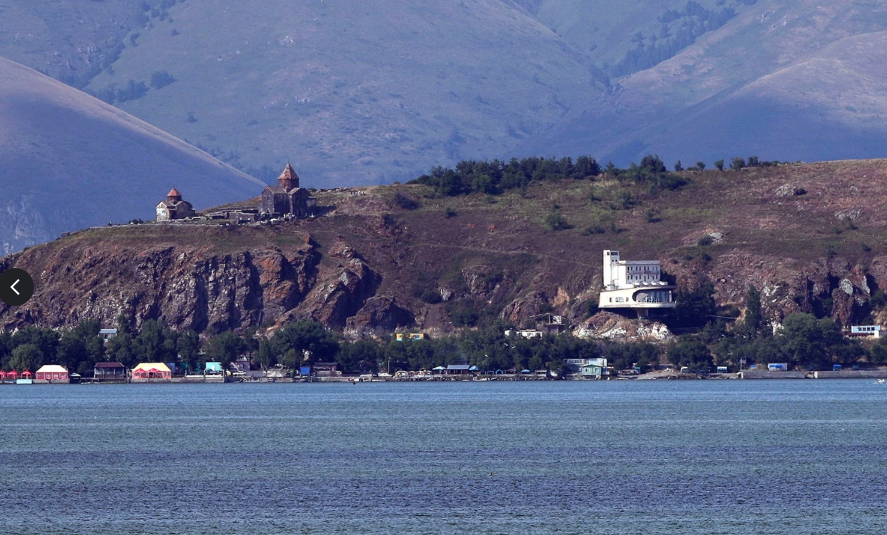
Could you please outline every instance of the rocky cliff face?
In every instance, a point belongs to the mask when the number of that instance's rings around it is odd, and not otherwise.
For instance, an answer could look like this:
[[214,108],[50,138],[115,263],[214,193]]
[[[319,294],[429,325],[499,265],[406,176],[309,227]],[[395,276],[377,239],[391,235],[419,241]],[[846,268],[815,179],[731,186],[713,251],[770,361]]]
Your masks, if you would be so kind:
[[882,304],[873,307],[872,300],[876,293],[887,284],[887,256],[876,256],[865,265],[843,258],[827,256],[814,262],[800,262],[794,259],[746,254],[729,254],[708,265],[697,263],[670,267],[680,288],[693,290],[706,281],[712,282],[716,291],[715,299],[718,304],[742,306],[749,288],[753,287],[761,292],[761,302],[764,315],[770,322],[779,322],[790,313],[803,312],[829,316],[844,326],[863,321],[871,314],[878,316],[878,309]]
[[198,245],[160,245],[145,249],[123,246],[84,246],[79,240],[52,251],[30,251],[4,259],[3,269],[14,266],[24,267],[36,278],[38,290],[34,298],[24,306],[15,308],[0,305],[0,317],[6,328],[35,324],[56,327],[71,326],[85,318],[99,319],[103,325],[115,325],[119,314],[126,314],[137,326],[147,319],[163,319],[175,329],[193,329],[199,332],[216,332],[254,327],[271,327],[297,319],[311,318],[331,327],[341,329],[351,320],[352,329],[357,333],[365,326],[391,330],[412,323],[411,315],[395,305],[392,297],[376,295],[381,277],[343,240],[337,240],[326,252],[306,233],[295,233],[292,245],[286,248],[259,246],[217,255]]

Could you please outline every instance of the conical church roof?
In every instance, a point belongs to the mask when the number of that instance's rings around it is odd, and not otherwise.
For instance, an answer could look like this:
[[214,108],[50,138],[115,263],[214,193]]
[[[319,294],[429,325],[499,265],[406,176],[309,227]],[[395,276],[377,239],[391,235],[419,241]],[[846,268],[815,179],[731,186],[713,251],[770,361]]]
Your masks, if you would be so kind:
[[284,170],[281,174],[278,179],[279,181],[283,181],[283,180],[295,182],[299,181],[299,178],[290,163],[287,164]]

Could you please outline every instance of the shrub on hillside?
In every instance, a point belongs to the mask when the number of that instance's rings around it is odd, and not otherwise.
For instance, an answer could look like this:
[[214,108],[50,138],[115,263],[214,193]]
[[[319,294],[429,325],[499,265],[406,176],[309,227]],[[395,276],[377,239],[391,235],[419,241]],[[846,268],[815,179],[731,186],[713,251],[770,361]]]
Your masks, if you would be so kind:
[[395,196],[395,204],[401,208],[408,210],[413,210],[419,208],[420,204],[413,198],[407,194],[399,191]]
[[558,231],[565,230],[572,228],[572,225],[569,224],[564,216],[558,212],[555,211],[550,213],[546,218],[546,222],[550,229],[554,231]]
[[159,71],[154,71],[151,76],[150,85],[154,90],[158,90],[171,84],[177,80],[165,70]]

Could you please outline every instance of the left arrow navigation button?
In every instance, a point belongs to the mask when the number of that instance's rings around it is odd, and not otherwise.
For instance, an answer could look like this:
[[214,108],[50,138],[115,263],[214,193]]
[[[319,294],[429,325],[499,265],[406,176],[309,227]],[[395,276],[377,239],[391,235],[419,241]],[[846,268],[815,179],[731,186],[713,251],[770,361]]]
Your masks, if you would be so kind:
[[11,306],[20,306],[26,303],[32,296],[34,292],[34,283],[32,278],[26,271],[17,268],[13,268],[0,273],[0,300]]

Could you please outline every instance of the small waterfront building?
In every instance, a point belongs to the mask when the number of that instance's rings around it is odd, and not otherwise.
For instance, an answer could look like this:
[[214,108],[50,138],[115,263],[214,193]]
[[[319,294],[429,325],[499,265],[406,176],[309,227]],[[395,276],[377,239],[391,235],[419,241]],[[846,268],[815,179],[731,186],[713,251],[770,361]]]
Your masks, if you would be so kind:
[[395,336],[396,341],[403,341],[407,340],[414,341],[423,340],[427,337],[424,333],[396,333]]
[[313,216],[316,208],[316,200],[307,189],[300,187],[300,178],[289,163],[278,178],[277,186],[268,185],[261,194],[261,213],[272,216],[291,215],[300,218]]
[[111,329],[100,329],[99,334],[104,340],[107,340],[116,337],[119,331],[115,328]]
[[342,374],[338,370],[338,364],[335,362],[315,362],[312,366],[312,374],[318,377],[334,377]]
[[135,380],[162,379],[171,379],[172,373],[169,367],[163,363],[139,363],[132,371],[132,379]]
[[588,366],[593,366],[604,369],[608,366],[607,358],[600,357],[598,358],[572,359],[565,359],[564,363],[565,367],[573,373],[581,373],[581,368]]
[[236,361],[232,363],[232,367],[238,371],[244,373],[248,373],[251,369],[251,364],[250,360],[247,356],[243,355],[238,357]]
[[601,366],[597,364],[585,364],[580,367],[580,373],[582,377],[587,378],[599,378],[602,376],[606,366]]
[[852,337],[867,337],[882,338],[881,325],[865,325],[863,326],[851,326],[849,336]]
[[53,382],[62,383],[66,383],[70,382],[69,374],[67,369],[59,365],[45,365],[38,369],[34,380],[38,383],[48,383]]
[[177,220],[193,217],[197,214],[190,202],[183,200],[181,195],[174,186],[168,194],[166,200],[157,204],[156,209],[156,221],[164,221]]
[[467,365],[448,365],[446,369],[446,375],[462,375],[470,373],[470,366],[466,364]]
[[127,376],[125,367],[122,363],[116,362],[98,362],[94,367],[94,381],[125,381]]
[[650,309],[666,309],[675,308],[676,304],[672,293],[675,287],[661,280],[661,269],[659,260],[629,261],[621,260],[618,250],[603,250],[603,288],[600,293],[599,309],[636,309],[645,315]]
[[542,338],[543,334],[542,330],[528,329],[523,330],[518,330],[517,333],[518,335],[528,339],[535,338]]
[[223,375],[224,371],[221,362],[206,362],[204,373],[207,375]]

